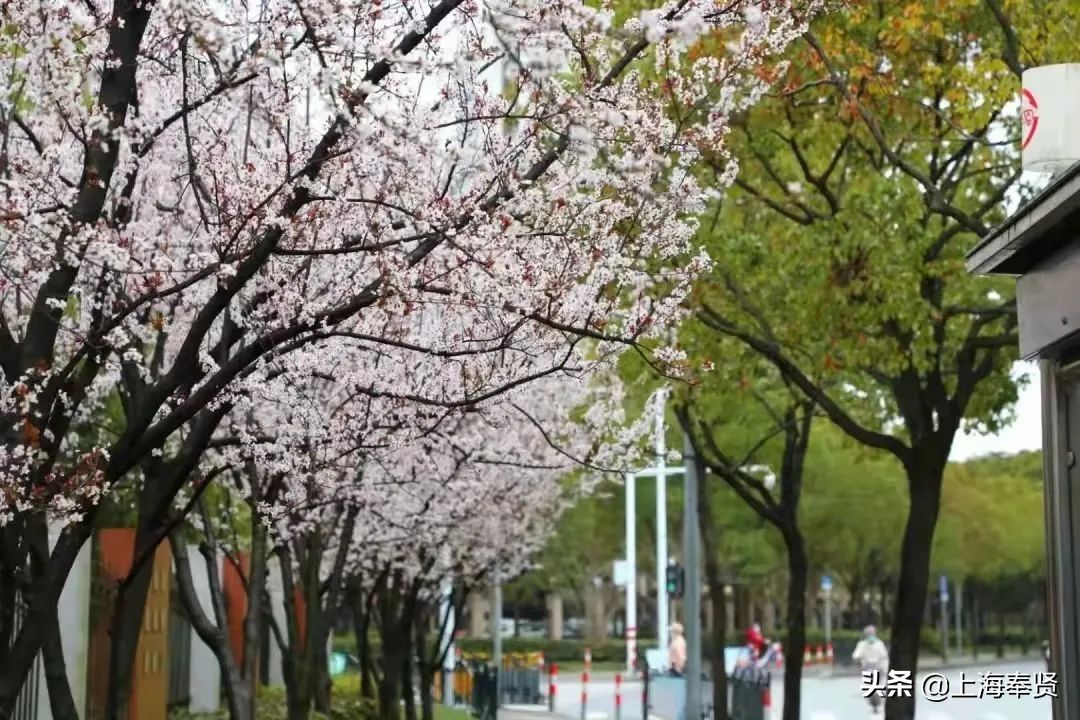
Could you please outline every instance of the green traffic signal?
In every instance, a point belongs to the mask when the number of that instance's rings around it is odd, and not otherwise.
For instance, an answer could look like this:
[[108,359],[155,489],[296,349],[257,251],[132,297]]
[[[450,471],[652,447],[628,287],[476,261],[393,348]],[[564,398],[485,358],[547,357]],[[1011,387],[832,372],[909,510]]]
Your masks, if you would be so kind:
[[684,592],[684,574],[683,569],[678,563],[672,563],[668,565],[666,575],[666,591],[670,598],[681,598]]

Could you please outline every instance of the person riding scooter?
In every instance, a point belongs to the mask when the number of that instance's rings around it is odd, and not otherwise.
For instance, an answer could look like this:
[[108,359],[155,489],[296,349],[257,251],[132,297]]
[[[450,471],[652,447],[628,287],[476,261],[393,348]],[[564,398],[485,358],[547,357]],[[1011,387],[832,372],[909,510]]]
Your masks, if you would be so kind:
[[[879,675],[879,685],[881,681],[881,677],[887,670],[889,659],[888,652],[884,642],[877,637],[875,627],[871,625],[864,628],[864,637],[857,645],[852,657],[860,666],[863,672],[869,672],[876,671]],[[868,697],[873,713],[877,714],[881,708],[884,693],[880,690],[873,690]]]

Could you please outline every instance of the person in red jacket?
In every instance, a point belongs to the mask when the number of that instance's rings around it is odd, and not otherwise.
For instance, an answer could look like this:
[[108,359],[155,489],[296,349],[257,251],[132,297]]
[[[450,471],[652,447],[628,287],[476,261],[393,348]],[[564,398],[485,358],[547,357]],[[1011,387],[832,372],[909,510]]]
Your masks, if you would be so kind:
[[746,645],[751,648],[753,656],[755,660],[763,656],[767,647],[767,643],[764,637],[759,624],[755,623],[747,630],[746,637]]

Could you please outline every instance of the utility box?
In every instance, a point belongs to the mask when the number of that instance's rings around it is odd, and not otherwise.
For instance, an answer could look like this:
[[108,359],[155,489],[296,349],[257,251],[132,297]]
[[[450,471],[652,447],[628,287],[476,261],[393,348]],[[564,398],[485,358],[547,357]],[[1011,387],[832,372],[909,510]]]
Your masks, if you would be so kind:
[[1045,486],[1045,521],[1047,537],[1051,670],[1057,672],[1057,696],[1054,700],[1054,720],[1080,720],[1080,620],[1080,575],[1077,571],[1080,544],[1073,539],[1080,536],[1080,468],[1075,460],[1080,452],[1080,164],[1071,165],[1046,188],[979,243],[967,256],[968,272],[990,275],[1007,275],[1017,277],[1016,296],[1021,355],[1039,361],[1042,391],[1043,447]]

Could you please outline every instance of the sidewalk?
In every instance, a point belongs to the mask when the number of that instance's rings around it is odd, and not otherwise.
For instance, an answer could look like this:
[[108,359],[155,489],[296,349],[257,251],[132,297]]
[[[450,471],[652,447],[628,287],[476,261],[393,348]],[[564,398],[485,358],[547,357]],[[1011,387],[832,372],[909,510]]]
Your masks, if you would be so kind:
[[[1043,657],[1040,652],[1036,651],[1027,654],[1015,653],[1007,653],[1002,657],[989,653],[983,653],[976,659],[969,654],[965,654],[959,657],[950,656],[948,663],[943,663],[940,656],[919,657],[919,671],[931,670],[952,669],[979,668],[1002,664],[1014,663],[1020,661],[1040,661]],[[836,664],[832,665],[816,665],[804,666],[803,671],[804,676],[856,676],[860,674],[859,666]],[[783,671],[773,672],[777,675],[782,675]]]
[[549,712],[546,706],[517,705],[510,705],[499,708],[497,715],[497,720],[576,720],[561,714]]

